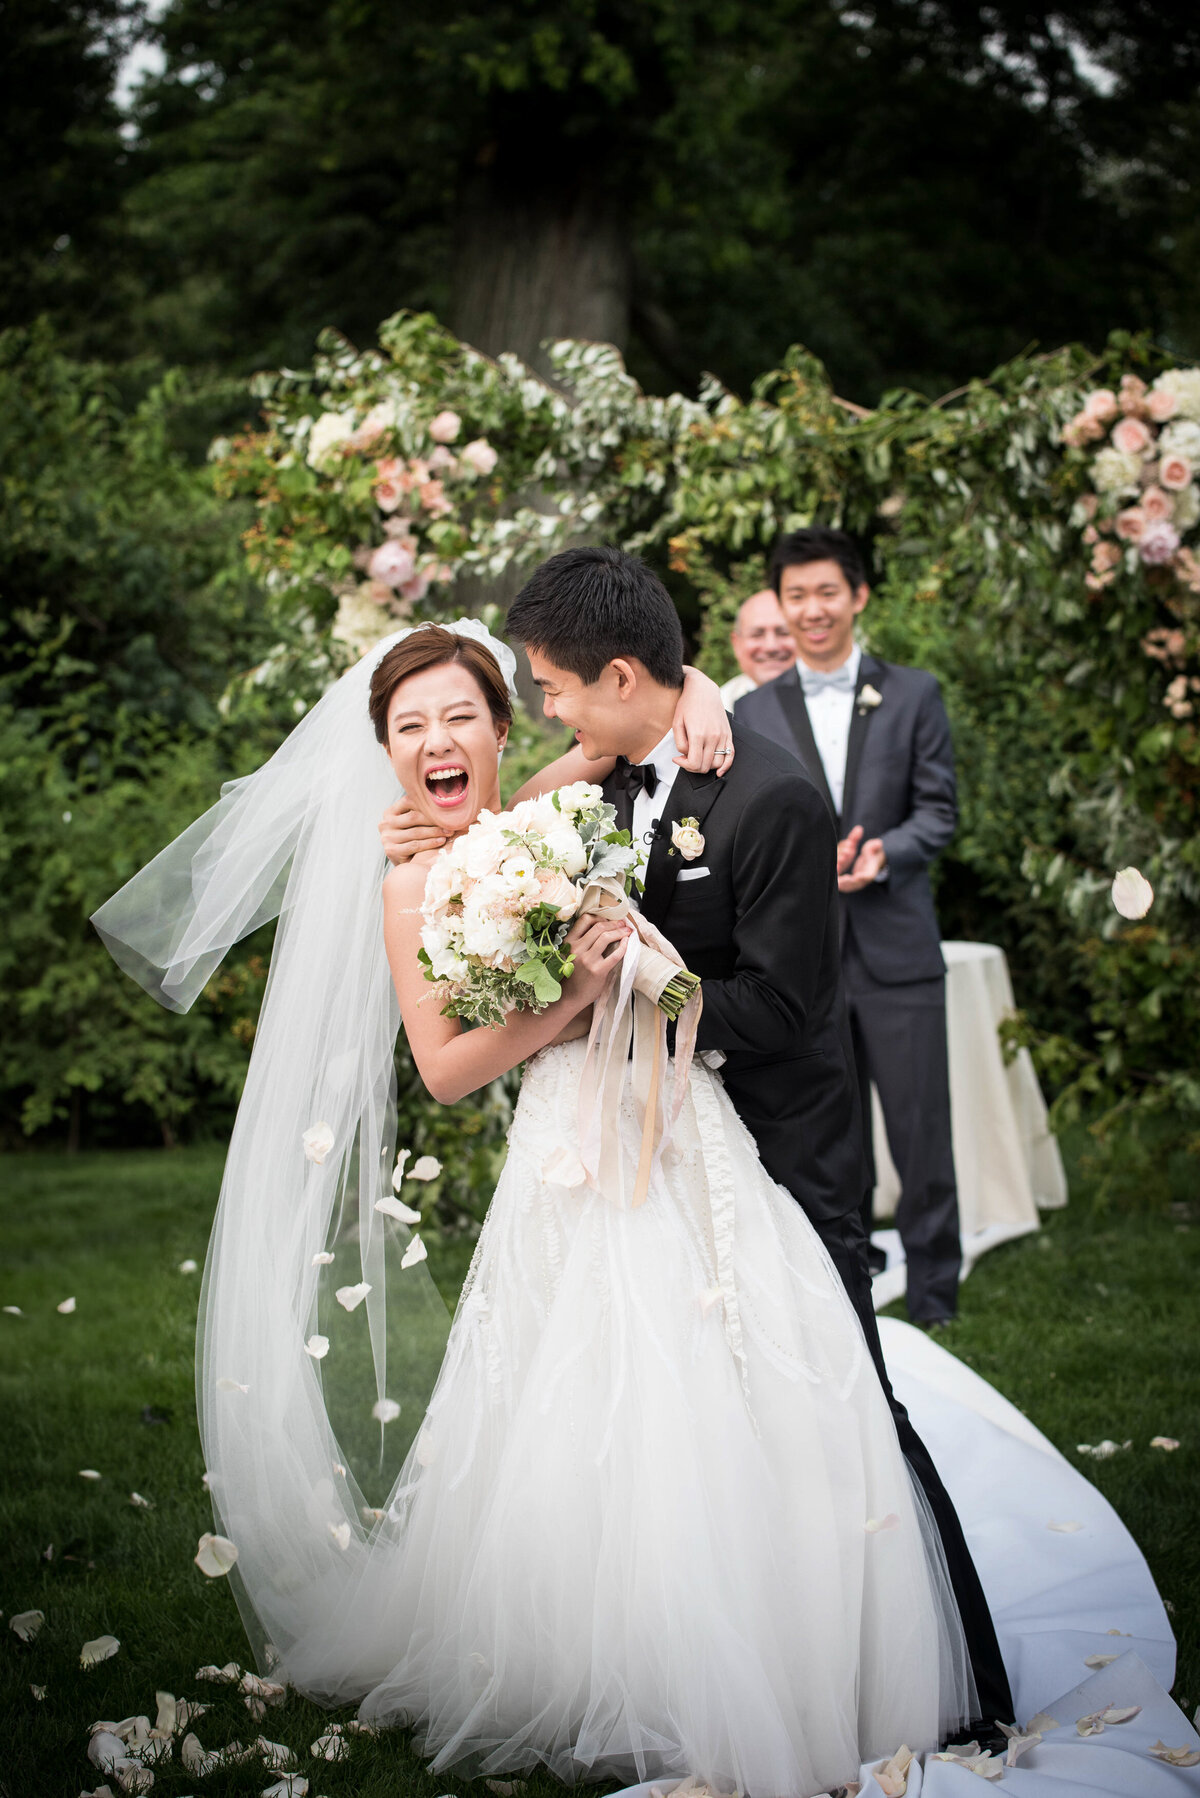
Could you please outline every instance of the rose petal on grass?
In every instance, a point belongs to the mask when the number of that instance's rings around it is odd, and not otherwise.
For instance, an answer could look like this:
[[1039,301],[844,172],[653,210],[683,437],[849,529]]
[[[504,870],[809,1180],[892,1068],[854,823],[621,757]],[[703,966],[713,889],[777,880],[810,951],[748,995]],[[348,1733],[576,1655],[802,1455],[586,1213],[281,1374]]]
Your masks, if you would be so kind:
[[86,1670],[115,1656],[121,1647],[118,1639],[111,1635],[103,1635],[83,1644],[80,1651],[80,1666]]
[[339,1728],[335,1726],[312,1742],[310,1751],[313,1758],[322,1759],[329,1762],[334,1762],[346,1759],[351,1751]]
[[153,1508],[153,1501],[149,1500],[135,1491],[130,1494],[129,1502],[132,1507],[139,1508]]
[[228,1377],[222,1376],[216,1382],[217,1390],[231,1392],[235,1391],[246,1395],[250,1390],[249,1385],[241,1383]]
[[60,1315],[71,1315],[76,1309],[76,1299],[72,1296],[57,1304],[56,1309]]
[[45,1614],[39,1610],[31,1610],[13,1615],[9,1621],[9,1627],[17,1636],[20,1641],[27,1643],[34,1641],[45,1622]]
[[242,1668],[236,1663],[230,1662],[221,1667],[211,1664],[200,1667],[194,1676],[197,1681],[225,1684],[236,1684],[242,1679]]
[[1180,1442],[1176,1439],[1163,1436],[1156,1436],[1150,1440],[1149,1447],[1169,1452],[1177,1450],[1180,1446]]
[[401,1259],[400,1265],[402,1270],[414,1266],[427,1259],[428,1249],[418,1234],[414,1234]]
[[318,1165],[323,1164],[334,1144],[335,1138],[331,1127],[326,1122],[320,1122],[311,1126],[302,1133],[301,1139],[305,1158]]
[[419,1224],[421,1220],[421,1212],[408,1206],[392,1196],[385,1196],[374,1203],[375,1211],[409,1225]]
[[383,1398],[378,1400],[372,1409],[372,1416],[382,1424],[387,1424],[398,1419],[402,1408],[398,1402],[390,1398]]
[[391,1183],[394,1191],[399,1192],[404,1176],[405,1166],[411,1154],[411,1150],[406,1148],[398,1152],[396,1163],[393,1170]]
[[335,1259],[333,1252],[327,1251],[322,1251],[315,1254],[312,1259],[311,1266],[316,1267],[328,1265]]
[[270,1771],[285,1772],[296,1765],[296,1756],[292,1749],[287,1745],[271,1741],[261,1735],[256,1739],[255,1748]]
[[1049,1520],[1046,1526],[1049,1530],[1061,1533],[1074,1533],[1082,1530],[1084,1526],[1081,1522],[1072,1520],[1059,1521],[1055,1520]]
[[86,1480],[93,1481],[98,1481],[103,1478],[102,1474],[97,1470],[89,1468],[79,1470],[79,1477]]
[[175,1732],[186,1729],[192,1721],[196,1720],[205,1715],[211,1707],[202,1702],[179,1699],[176,1703],[176,1715]]
[[236,1545],[226,1537],[206,1531],[200,1538],[194,1562],[208,1578],[217,1578],[226,1576],[239,1557]]
[[1128,867],[1118,871],[1113,880],[1111,890],[1112,903],[1120,915],[1128,920],[1139,920],[1149,911],[1154,899],[1153,887],[1136,868]]
[[287,1688],[285,1684],[265,1679],[251,1672],[244,1672],[239,1683],[239,1689],[242,1693],[256,1697],[266,1705],[275,1707],[282,1706],[286,1700]]
[[414,1164],[409,1173],[409,1178],[424,1182],[431,1181],[439,1176],[442,1170],[442,1163],[434,1156],[426,1155],[419,1158]]
[[44,1685],[31,1684],[29,1689],[35,1700],[39,1702],[44,1701],[47,1695],[47,1687]]
[[195,1259],[187,1258],[178,1265],[178,1272],[185,1275],[191,1275],[198,1271],[198,1264]]
[[305,1777],[299,1774],[287,1774],[262,1792],[261,1798],[307,1798],[309,1783]]
[[6,1305],[2,1307],[4,1314],[16,1316],[22,1316],[23,1314],[21,1307],[14,1305]]
[[178,1707],[174,1694],[166,1691],[156,1691],[155,1697],[157,1709],[156,1713],[155,1730],[166,1735],[173,1736],[179,1726]]
[[305,1352],[315,1360],[321,1360],[328,1354],[330,1345],[328,1337],[318,1334],[313,1334],[305,1343]]
[[335,1292],[336,1301],[348,1312],[352,1312],[362,1302],[372,1289],[370,1284],[364,1281],[355,1285],[345,1286]]

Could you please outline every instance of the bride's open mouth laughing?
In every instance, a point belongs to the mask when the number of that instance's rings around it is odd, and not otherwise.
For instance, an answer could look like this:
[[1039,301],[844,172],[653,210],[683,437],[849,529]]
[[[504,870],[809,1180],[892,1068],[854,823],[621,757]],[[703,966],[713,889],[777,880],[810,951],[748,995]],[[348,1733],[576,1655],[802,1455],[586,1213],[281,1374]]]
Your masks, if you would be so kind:
[[459,762],[448,762],[426,770],[424,777],[425,789],[435,805],[443,809],[454,809],[460,806],[467,797],[470,785],[469,774],[465,766]]

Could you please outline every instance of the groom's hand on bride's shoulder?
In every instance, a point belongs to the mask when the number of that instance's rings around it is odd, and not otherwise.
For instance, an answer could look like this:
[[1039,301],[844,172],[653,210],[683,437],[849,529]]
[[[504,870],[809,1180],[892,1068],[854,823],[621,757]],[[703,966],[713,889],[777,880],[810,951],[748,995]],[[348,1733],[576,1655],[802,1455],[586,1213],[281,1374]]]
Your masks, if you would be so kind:
[[444,834],[437,831],[405,798],[388,808],[379,822],[378,829],[384,851],[392,865],[402,865],[421,852],[441,850],[447,840]]

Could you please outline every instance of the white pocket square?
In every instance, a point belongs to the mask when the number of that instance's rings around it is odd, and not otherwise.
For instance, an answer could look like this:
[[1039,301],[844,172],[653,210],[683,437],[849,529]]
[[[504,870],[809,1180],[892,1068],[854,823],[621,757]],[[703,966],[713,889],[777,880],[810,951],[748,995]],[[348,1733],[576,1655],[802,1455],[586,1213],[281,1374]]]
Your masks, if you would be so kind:
[[711,871],[708,867],[681,868],[676,879],[680,882],[708,877]]

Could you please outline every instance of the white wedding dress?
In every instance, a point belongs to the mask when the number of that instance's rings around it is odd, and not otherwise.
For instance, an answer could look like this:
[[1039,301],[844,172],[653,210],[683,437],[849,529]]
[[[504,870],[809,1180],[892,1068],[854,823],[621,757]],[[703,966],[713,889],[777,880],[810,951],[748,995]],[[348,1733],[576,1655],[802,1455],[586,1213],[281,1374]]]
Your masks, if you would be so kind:
[[[561,1777],[693,1775],[762,1798],[798,1798],[854,1777],[864,1755],[932,1745],[968,1712],[968,1672],[958,1616],[857,1320],[818,1238],[792,1198],[770,1180],[717,1078],[697,1062],[675,1132],[643,1207],[623,1210],[592,1189],[551,1184],[544,1172],[573,1141],[583,1041],[545,1050],[529,1063],[502,1174],[473,1261],[427,1416],[355,1590],[286,1654],[285,1672],[298,1687],[333,1700],[368,1691],[360,1715],[378,1724],[411,1723],[432,1766],[509,1773],[543,1762]],[[636,1161],[641,1131],[629,1099],[620,1125],[622,1151]]]

